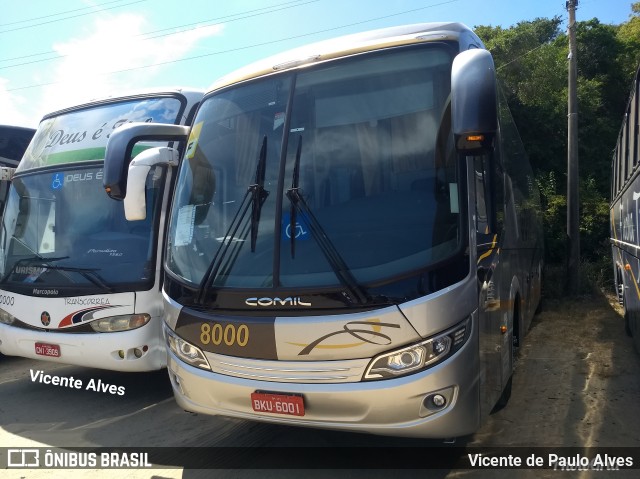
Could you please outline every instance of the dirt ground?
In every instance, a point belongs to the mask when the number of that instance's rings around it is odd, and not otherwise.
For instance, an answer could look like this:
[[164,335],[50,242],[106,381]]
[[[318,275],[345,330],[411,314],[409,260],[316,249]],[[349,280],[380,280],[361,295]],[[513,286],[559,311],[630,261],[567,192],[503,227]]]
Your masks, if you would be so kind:
[[625,335],[621,309],[612,293],[597,292],[592,295],[573,299],[555,300],[543,299],[541,312],[535,317],[516,364],[511,401],[505,409],[491,416],[487,424],[475,435],[470,444],[489,445],[531,446],[626,447],[640,446],[640,355],[634,350],[631,338]]

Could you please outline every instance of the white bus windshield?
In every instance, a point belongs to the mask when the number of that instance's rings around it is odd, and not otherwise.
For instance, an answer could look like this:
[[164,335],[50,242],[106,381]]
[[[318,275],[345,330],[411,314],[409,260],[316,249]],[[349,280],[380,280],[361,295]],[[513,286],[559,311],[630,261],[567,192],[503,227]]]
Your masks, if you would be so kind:
[[120,126],[133,122],[175,123],[182,107],[181,101],[176,98],[147,98],[108,104],[46,118],[41,122],[32,141],[27,149],[17,170],[20,173],[30,169],[82,161],[103,160],[105,148],[111,132]]
[[19,291],[24,288],[61,288],[71,294],[84,294],[123,290],[139,287],[153,281],[155,266],[154,231],[152,220],[156,214],[163,171],[159,169],[148,176],[148,210],[147,221],[126,222],[122,203],[113,201],[101,192],[102,167],[77,167],[14,178],[10,192],[0,234],[0,270],[2,289]]
[[192,146],[181,166],[170,227],[167,261],[168,270],[189,283],[219,286],[260,288],[367,284],[426,268],[461,250],[458,172],[451,140],[449,96],[452,55],[445,45],[391,52],[357,56],[327,65],[273,76],[220,91],[204,101],[195,120],[190,140]]
[[[164,172],[162,168],[152,168],[147,178],[147,218],[143,221],[128,222],[125,217],[123,203],[111,200],[102,190],[104,151],[110,134],[118,126],[133,121],[144,121],[160,123],[175,123],[183,107],[182,102],[174,97],[145,98],[105,104],[72,111],[46,118],[42,121],[14,176],[4,212],[0,234],[0,285],[5,290],[28,294],[35,290],[57,290],[58,294],[75,295],[148,289],[154,283],[157,230]],[[134,154],[157,144],[147,143],[135,147]]]

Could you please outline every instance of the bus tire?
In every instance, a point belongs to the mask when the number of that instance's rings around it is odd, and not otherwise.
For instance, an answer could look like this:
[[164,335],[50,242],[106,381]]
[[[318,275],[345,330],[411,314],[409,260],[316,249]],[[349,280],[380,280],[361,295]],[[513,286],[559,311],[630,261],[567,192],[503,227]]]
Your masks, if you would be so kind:
[[512,334],[510,345],[511,349],[511,366],[512,372],[506,384],[491,413],[497,412],[505,407],[508,403],[512,393],[512,383],[515,370],[515,363],[517,354],[521,345],[520,342],[520,299],[519,295],[516,295],[514,302]]
[[510,399],[512,392],[512,384],[513,374],[512,374],[505,386],[492,411],[492,413],[499,411],[505,407],[506,407]]

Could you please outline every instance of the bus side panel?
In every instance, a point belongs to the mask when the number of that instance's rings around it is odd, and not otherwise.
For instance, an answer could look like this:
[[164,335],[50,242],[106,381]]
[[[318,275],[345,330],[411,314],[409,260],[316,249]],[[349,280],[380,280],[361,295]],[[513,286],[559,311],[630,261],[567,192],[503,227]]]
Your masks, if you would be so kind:
[[640,67],[637,72],[614,150],[612,161],[611,178],[611,196],[613,200],[610,207],[610,238],[612,249],[613,270],[616,294],[620,303],[623,307],[626,333],[633,336],[636,349],[640,353],[640,247],[639,229],[640,172],[638,168],[639,132],[638,126],[639,98],[638,94]]

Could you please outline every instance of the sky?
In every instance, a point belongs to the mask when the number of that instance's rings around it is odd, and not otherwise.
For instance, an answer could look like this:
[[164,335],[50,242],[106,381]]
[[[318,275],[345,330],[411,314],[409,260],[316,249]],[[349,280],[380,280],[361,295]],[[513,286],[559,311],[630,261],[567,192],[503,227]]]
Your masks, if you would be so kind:
[[[509,27],[522,21],[559,16],[567,23],[566,0],[186,0],[67,0],[63,2],[47,0],[0,0],[0,123],[35,128],[44,114],[99,98],[157,87],[178,86],[206,89],[218,78],[236,69],[265,57],[316,41],[373,29],[412,23],[450,21],[461,22],[471,27],[486,25]],[[576,16],[579,21],[596,18],[602,23],[617,25],[629,20],[632,0],[579,0]]]

